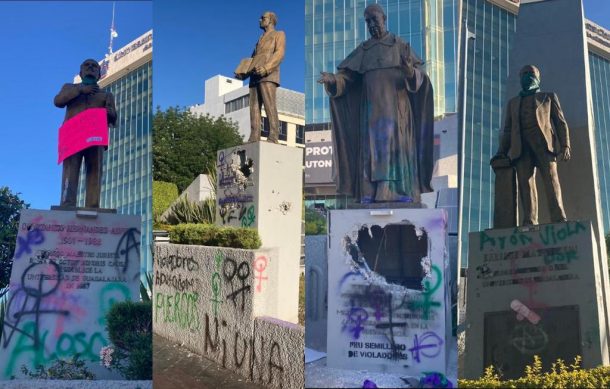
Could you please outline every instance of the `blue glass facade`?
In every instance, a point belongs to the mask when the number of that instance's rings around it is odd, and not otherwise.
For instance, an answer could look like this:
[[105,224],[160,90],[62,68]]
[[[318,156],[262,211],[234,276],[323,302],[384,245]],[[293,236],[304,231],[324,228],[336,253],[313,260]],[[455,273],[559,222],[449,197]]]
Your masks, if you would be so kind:
[[338,64],[359,44],[368,38],[363,12],[366,6],[373,3],[378,3],[385,9],[387,16],[387,28],[409,43],[420,58],[425,61],[426,70],[434,84],[435,114],[439,115],[456,110],[456,93],[457,13],[459,0],[382,0],[378,1],[354,0],[305,0],[305,46],[306,68],[305,83],[306,107],[305,116],[306,124],[323,123],[330,122],[328,99],[323,87],[316,82],[321,71],[335,72]]
[[[118,118],[117,128],[110,128],[109,147],[104,156],[104,173],[101,194],[101,208],[115,208],[119,214],[142,215],[141,240],[141,276],[153,271],[151,250],[152,228],[152,137],[151,132],[153,116],[152,99],[152,62],[149,61],[107,85],[104,89],[114,94]],[[80,188],[84,188],[82,174]],[[83,205],[82,194],[78,200]]]
[[467,21],[468,30],[475,34],[475,39],[468,44],[466,77],[465,130],[462,134],[461,176],[460,233],[460,250],[462,267],[467,267],[468,233],[472,231],[480,231],[490,227],[493,222],[493,187],[494,181],[493,172],[489,164],[490,159],[496,153],[499,140],[499,131],[502,126],[505,95],[505,87],[508,76],[509,54],[516,27],[516,15],[490,3],[486,0],[463,0],[463,18]]
[[610,232],[610,161],[607,159],[610,154],[610,60],[604,58],[596,54],[589,53],[590,74],[592,90],[592,98],[595,126],[596,148],[598,163],[598,170],[600,190],[600,195],[604,228],[606,234]]

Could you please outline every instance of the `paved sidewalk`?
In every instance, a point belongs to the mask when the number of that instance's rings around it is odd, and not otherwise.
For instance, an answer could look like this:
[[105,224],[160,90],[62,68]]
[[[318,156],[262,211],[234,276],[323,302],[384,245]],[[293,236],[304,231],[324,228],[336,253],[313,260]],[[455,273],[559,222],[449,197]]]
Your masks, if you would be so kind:
[[193,353],[183,347],[155,334],[153,338],[153,389],[214,389],[218,388],[235,389],[244,389],[248,388],[261,389],[266,388],[248,381],[244,378],[235,373],[225,369],[210,360]]

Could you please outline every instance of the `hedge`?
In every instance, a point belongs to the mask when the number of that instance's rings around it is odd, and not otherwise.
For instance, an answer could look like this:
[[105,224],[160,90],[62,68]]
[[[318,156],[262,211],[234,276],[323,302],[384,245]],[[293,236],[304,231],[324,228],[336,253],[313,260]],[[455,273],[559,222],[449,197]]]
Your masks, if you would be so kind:
[[526,366],[524,376],[517,379],[502,380],[500,375],[496,371],[493,366],[486,368],[484,376],[476,380],[459,379],[458,384],[458,388],[606,388],[610,386],[610,367],[602,366],[591,369],[584,369],[580,368],[581,358],[577,356],[573,364],[567,365],[560,359],[553,363],[550,371],[546,372],[542,372],[542,364],[541,360],[538,356],[534,356],[534,361],[532,365]]
[[168,209],[171,204],[179,197],[177,185],[173,183],[160,181],[153,181],[153,203],[152,207],[153,213],[153,218],[157,218]]
[[144,380],[152,380],[152,302],[140,302],[124,301],[113,304],[106,315],[107,329],[110,341],[116,347],[114,365],[127,379]]
[[261,241],[257,230],[251,228],[229,227],[221,227],[210,224],[178,224],[169,228],[170,242],[178,244],[187,244],[247,249],[258,249],[261,245]]

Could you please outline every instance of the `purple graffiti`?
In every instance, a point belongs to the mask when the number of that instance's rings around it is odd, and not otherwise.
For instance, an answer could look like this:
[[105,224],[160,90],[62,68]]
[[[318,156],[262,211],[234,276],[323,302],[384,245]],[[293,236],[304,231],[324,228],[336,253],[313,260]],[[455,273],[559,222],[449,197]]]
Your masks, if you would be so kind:
[[27,254],[31,254],[32,250],[30,246],[38,245],[44,242],[44,235],[42,231],[36,228],[33,229],[29,230],[25,238],[25,240],[22,236],[18,237],[18,242],[17,247],[14,258],[19,259],[24,252]]
[[452,382],[446,378],[444,374],[437,372],[425,372],[423,377],[420,378],[419,387],[424,388],[455,388]]
[[439,355],[441,351],[441,347],[444,342],[436,333],[429,331],[423,334],[419,339],[416,333],[415,337],[414,335],[413,347],[409,349],[414,360],[419,363],[421,362],[420,355],[423,355],[424,357],[431,358],[435,357]]
[[353,305],[348,314],[348,321],[354,325],[350,329],[354,336],[354,339],[359,339],[360,334],[364,327],[362,324],[365,323],[368,318],[368,314],[365,309],[359,307],[355,307]]

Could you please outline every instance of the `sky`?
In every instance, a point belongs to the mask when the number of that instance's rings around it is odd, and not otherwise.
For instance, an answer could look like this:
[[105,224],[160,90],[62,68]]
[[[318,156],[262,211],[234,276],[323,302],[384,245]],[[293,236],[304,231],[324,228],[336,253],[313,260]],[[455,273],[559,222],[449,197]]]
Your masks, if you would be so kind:
[[262,33],[258,21],[261,14],[269,10],[275,12],[278,18],[276,29],[284,31],[286,35],[286,54],[281,66],[281,85],[286,88],[304,92],[304,0],[247,0],[191,1],[154,0],[155,48],[153,54],[154,77],[153,82],[154,105],[163,108],[174,106],[181,107],[204,103],[204,80],[219,74],[232,77],[234,70],[242,59],[250,56],[258,39]]
[[[59,2],[44,1],[40,2],[10,2],[0,1],[0,36],[2,40],[0,56],[0,187],[8,186],[13,193],[19,192],[22,199],[37,209],[49,209],[51,205],[58,205],[60,199],[61,165],[57,165],[57,145],[58,129],[63,121],[65,110],[53,106],[53,99],[64,83],[72,82],[84,59],[91,58],[101,60],[107,52],[109,43],[109,33],[112,17],[112,2],[79,2],[75,1]],[[113,44],[115,51],[152,28],[152,3],[148,1],[116,2],[115,25],[118,35]]]
[[[112,1],[40,1],[0,1],[2,49],[0,55],[0,186],[7,186],[35,209],[46,209],[59,203],[61,174],[61,166],[57,164],[57,130],[63,121],[64,111],[53,106],[53,98],[64,83],[71,82],[85,58],[102,59],[107,50],[112,12]],[[265,10],[273,10],[278,16],[277,29],[285,31],[287,38],[286,54],[281,71],[282,86],[299,91],[304,90],[304,0],[255,0],[189,1],[156,0],[152,1],[116,1],[115,27],[119,35],[114,42],[115,51],[152,28],[154,23],[153,80],[154,105],[164,108],[171,106],[188,106],[203,102],[204,80],[218,74],[230,76],[241,59],[250,55],[261,32],[258,26],[258,18]],[[585,17],[610,29],[610,0],[584,0]]]

